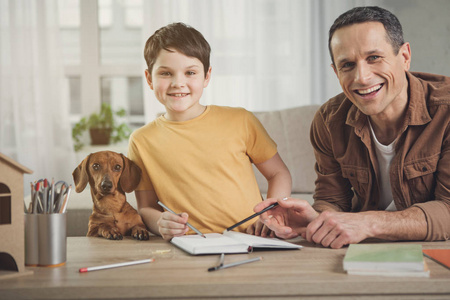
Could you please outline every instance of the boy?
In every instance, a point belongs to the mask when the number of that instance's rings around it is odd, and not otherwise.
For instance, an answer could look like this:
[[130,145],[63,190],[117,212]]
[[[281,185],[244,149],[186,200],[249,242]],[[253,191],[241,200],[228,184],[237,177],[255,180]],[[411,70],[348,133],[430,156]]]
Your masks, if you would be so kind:
[[[181,23],[174,23],[157,30],[146,42],[144,53],[148,68],[145,73],[149,87],[153,90],[157,98],[165,107],[166,113],[133,133],[130,139],[128,157],[140,166],[143,171],[142,179],[135,193],[139,212],[150,231],[168,240],[175,236],[185,235],[190,230],[186,225],[190,213],[189,222],[203,233],[222,231],[253,213],[252,208],[262,200],[251,165],[252,161],[269,182],[268,197],[285,197],[291,194],[291,178],[290,173],[277,152],[276,146],[256,117],[245,109],[214,106],[205,106],[199,103],[204,88],[206,88],[211,78],[211,68],[209,63],[210,47],[200,32],[191,27]],[[247,228],[248,224],[244,224],[236,229],[252,233],[266,234],[267,230],[259,221]],[[179,216],[163,210],[157,205],[158,200],[177,213],[182,212]]]

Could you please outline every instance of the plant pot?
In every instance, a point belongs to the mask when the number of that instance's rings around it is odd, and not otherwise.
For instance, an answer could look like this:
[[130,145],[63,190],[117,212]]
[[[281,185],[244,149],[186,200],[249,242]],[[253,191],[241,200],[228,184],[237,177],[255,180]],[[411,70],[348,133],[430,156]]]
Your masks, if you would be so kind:
[[93,128],[89,129],[91,140],[91,145],[107,145],[110,143],[111,129],[112,128]]

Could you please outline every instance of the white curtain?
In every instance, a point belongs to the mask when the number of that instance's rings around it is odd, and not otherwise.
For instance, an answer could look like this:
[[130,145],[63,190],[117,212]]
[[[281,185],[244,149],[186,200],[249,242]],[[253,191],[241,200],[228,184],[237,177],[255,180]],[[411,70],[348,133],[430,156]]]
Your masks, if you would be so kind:
[[[263,111],[283,109],[297,106],[322,103],[342,91],[330,65],[331,61],[328,51],[328,31],[337,16],[354,6],[383,3],[382,1],[348,0],[208,0],[151,0],[144,2],[144,22],[142,44],[159,28],[173,22],[183,22],[194,27],[203,34],[212,47],[211,63],[212,67],[212,80],[204,92],[202,103],[232,106],[241,106],[252,111]],[[144,80],[144,89],[146,121],[153,120],[157,113],[164,111],[164,107],[156,99]]]
[[[183,22],[199,30],[210,44],[212,49],[211,59],[212,73],[211,82],[204,92],[201,103],[229,106],[240,106],[252,111],[261,111],[274,110],[313,103],[310,87],[311,81],[311,48],[308,41],[312,38],[309,30],[311,5],[312,1],[287,0],[283,1],[267,0],[218,0],[214,1],[204,0],[182,1],[177,0],[163,1],[144,1],[143,44],[159,28],[173,22]],[[158,112],[164,111],[164,107],[160,105],[145,83],[145,101],[147,121],[152,120]]]
[[328,33],[330,28],[338,16],[350,9],[357,6],[362,6],[373,5],[384,6],[384,0],[306,0],[311,2],[311,21],[308,29],[311,33],[311,39],[307,41],[311,47],[311,83],[310,87],[312,96],[311,103],[318,104],[324,103],[330,98],[342,92],[337,78],[331,66],[331,60],[328,48]]
[[76,165],[71,136],[71,129],[69,121],[69,98],[64,78],[60,47],[56,0],[0,0],[0,107],[0,152],[14,159],[35,172],[30,175],[25,175],[24,186],[26,195],[30,193],[29,182],[42,178],[71,181],[71,173]]

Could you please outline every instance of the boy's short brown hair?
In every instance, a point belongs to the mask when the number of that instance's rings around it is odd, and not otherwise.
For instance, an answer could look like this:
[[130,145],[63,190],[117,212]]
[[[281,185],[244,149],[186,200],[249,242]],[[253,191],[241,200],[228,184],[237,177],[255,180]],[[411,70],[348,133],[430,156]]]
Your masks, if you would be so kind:
[[190,57],[194,57],[200,60],[204,67],[205,77],[210,66],[210,55],[211,49],[209,44],[200,32],[193,28],[183,23],[172,23],[157,30],[146,42],[144,50],[144,55],[148,68],[150,74],[159,54],[162,49],[172,52],[172,48]]

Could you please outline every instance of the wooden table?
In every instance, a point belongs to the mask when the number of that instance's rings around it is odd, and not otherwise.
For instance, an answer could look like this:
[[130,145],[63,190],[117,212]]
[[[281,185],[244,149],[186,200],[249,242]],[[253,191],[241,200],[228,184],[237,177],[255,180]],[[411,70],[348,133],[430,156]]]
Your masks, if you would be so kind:
[[[248,254],[225,255],[225,263],[261,256],[262,261],[208,273],[208,268],[217,264],[219,255],[191,256],[159,238],[154,237],[149,241],[136,241],[129,238],[119,241],[112,241],[100,238],[70,237],[67,241],[67,262],[63,267],[52,268],[34,267],[32,275],[0,280],[0,299],[121,299],[134,298],[203,299],[214,298],[229,299],[233,298],[274,299],[298,298],[302,296],[317,299],[346,299],[352,296],[359,298],[374,299],[398,298],[421,299],[432,297],[434,299],[450,299],[450,271],[426,257],[431,273],[430,278],[409,278],[364,276],[349,276],[343,271],[342,262],[346,249],[335,250],[312,245],[303,240],[298,242],[305,247],[301,250],[256,252]],[[83,273],[77,272],[80,268],[148,258],[154,256],[155,262],[151,263]],[[424,249],[450,248],[450,241],[444,242],[421,243]]]

